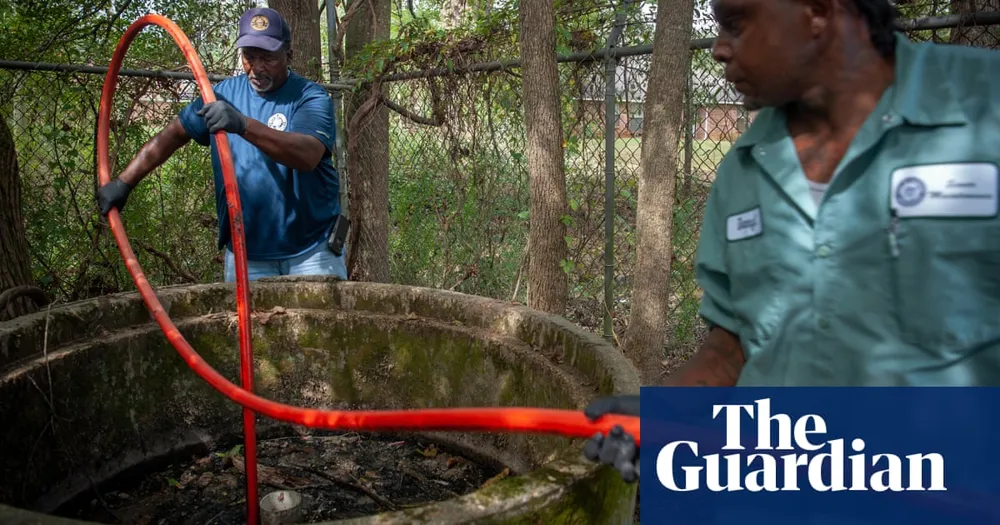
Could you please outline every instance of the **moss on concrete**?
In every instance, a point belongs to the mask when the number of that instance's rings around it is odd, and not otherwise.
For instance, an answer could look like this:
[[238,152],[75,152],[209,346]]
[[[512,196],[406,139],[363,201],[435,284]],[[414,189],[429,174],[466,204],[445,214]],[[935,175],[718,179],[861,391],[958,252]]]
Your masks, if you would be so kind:
[[[561,319],[502,302],[448,292],[390,285],[292,279],[253,283],[254,310],[263,314],[255,320],[253,334],[257,394],[276,401],[302,406],[334,408],[392,408],[513,405],[578,408],[594,396],[638,390],[636,373],[612,347]],[[166,340],[136,294],[125,294],[51,309],[46,360],[42,358],[45,315],[31,316],[0,325],[0,345],[8,350],[0,365],[9,367],[0,376],[0,427],[17,430],[0,434],[0,461],[0,503],[49,512],[74,493],[89,489],[90,480],[101,481],[173,450],[232,438],[240,433],[240,409],[195,376]],[[609,523],[631,512],[631,491],[614,475],[583,461],[575,441],[553,436],[490,433],[448,434],[447,439],[474,448],[521,473],[469,496],[479,510],[462,518],[470,499],[459,499],[407,511],[406,519],[429,519],[437,523],[464,522],[473,514],[484,523]],[[187,341],[222,375],[239,385],[239,356],[231,284],[165,288],[157,293]],[[408,523],[382,515],[361,520],[368,523]],[[262,417],[260,428],[276,424]],[[285,310],[267,314],[276,305]]]
[[511,477],[467,495],[435,505],[421,507],[370,517],[322,523],[316,525],[356,525],[369,524],[390,525],[448,523],[466,523],[480,525],[508,524],[525,525],[590,525],[594,524],[613,525],[632,523],[637,486],[623,483],[617,472],[607,468],[595,469],[580,461],[579,454],[565,449],[555,460],[525,476]]

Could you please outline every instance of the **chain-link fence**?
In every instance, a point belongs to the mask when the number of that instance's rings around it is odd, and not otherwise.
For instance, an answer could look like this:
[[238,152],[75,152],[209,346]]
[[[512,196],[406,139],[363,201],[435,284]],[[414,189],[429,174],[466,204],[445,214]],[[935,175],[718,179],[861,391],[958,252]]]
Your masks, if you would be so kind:
[[[346,160],[351,195],[388,195],[388,274],[394,282],[450,289],[508,300],[525,300],[529,190],[519,69],[509,66],[458,75],[410,75],[417,78],[388,82],[375,118],[365,118],[343,144],[364,152]],[[103,75],[82,72],[0,70],[0,108],[15,140],[22,188],[22,205],[35,278],[52,297],[70,301],[133,288],[106,224],[96,211],[95,126]],[[635,252],[635,222],[649,47],[619,58],[615,75],[616,98],[609,121],[605,97],[605,62],[590,58],[560,62],[566,181],[570,208],[565,217],[569,257],[562,263],[571,279],[568,318],[600,332],[604,314],[606,127],[613,129],[614,266],[614,333],[621,336],[627,317]],[[682,353],[693,346],[702,329],[697,316],[699,292],[693,277],[693,263],[703,207],[718,164],[753,116],[743,109],[739,96],[728,88],[706,45],[699,44],[693,54],[685,106],[674,214],[674,259],[669,264],[673,292],[670,346]],[[210,160],[205,148],[191,146],[181,149],[132,193],[123,220],[148,278],[156,285],[219,280],[222,276],[222,256],[215,248],[216,224]],[[174,117],[195,92],[193,83],[159,78],[123,77],[116,97],[112,135],[112,164],[119,173],[144,143]],[[952,2],[917,4],[908,2],[900,6],[907,16],[921,18],[905,22],[910,38],[998,47],[996,25],[983,29],[961,26],[963,18],[952,13]],[[352,168],[368,173],[388,172],[388,187],[373,187],[371,178],[349,176]],[[711,37],[712,23],[701,16],[695,25],[697,38]],[[368,92],[344,92],[345,106],[362,105]],[[354,214],[377,214],[370,208],[351,206]]]
[[[9,71],[0,73],[4,104],[3,112],[14,139],[20,173],[22,208],[35,279],[53,299],[72,300],[131,289],[131,283],[105,221],[96,212],[96,123],[103,76],[86,73],[30,72]],[[188,148],[180,150],[166,166],[149,176],[131,197],[123,217],[142,263],[152,282],[163,284],[208,280],[222,276],[209,262],[216,256],[213,232],[215,212],[210,165],[204,151]],[[116,174],[120,172],[145,141],[174,117],[183,102],[190,99],[191,86],[171,80],[124,77],[120,83],[111,130],[111,162]]]
[[[387,97],[395,108],[389,114],[390,265],[393,279],[524,302],[529,188],[524,143],[521,79],[515,66],[489,71],[390,82]],[[650,56],[647,46],[634,49],[618,62],[612,120],[607,120],[605,62],[592,60],[565,60],[560,65],[566,180],[570,211],[567,216],[569,256],[564,265],[570,276],[570,319],[599,332],[604,313],[605,221],[605,132],[610,124],[614,134],[614,271],[614,335],[621,336],[627,319],[635,254],[635,225],[645,97]],[[673,233],[671,346],[682,353],[696,342],[704,329],[697,315],[700,293],[694,280],[693,265],[703,208],[717,167],[729,149],[755,116],[743,109],[741,98],[724,80],[721,66],[712,59],[709,48],[714,22],[705,14],[695,21],[695,43],[684,110],[684,128],[679,149]],[[909,3],[899,6],[910,17],[901,23],[913,40],[998,47],[997,27],[976,27],[972,16],[953,15],[950,3]]]

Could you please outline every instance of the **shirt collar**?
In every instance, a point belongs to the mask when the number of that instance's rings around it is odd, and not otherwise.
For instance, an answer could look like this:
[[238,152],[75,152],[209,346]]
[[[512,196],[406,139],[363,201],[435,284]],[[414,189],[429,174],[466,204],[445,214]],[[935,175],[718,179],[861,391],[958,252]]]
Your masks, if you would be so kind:
[[893,108],[908,122],[915,125],[934,126],[965,124],[969,120],[962,107],[952,80],[952,76],[943,66],[940,45],[929,43],[912,43],[901,33],[896,33],[896,88],[893,101]]
[[[910,42],[902,33],[896,32],[896,40],[894,89],[890,91],[892,97],[891,106],[907,123],[924,126],[933,126],[963,124],[968,122],[949,74],[944,68],[935,44]],[[734,148],[749,148],[761,142],[769,142],[787,136],[784,117],[774,108],[763,108],[759,113],[753,124],[734,144]]]

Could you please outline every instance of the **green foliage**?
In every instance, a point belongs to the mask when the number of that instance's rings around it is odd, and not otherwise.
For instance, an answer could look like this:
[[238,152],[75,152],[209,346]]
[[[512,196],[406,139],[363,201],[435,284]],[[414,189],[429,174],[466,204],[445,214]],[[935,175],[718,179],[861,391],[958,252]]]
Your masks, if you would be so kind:
[[[396,124],[390,127],[390,262],[394,281],[421,285],[456,289],[464,292],[497,297],[508,294],[520,268],[527,231],[526,167],[522,156],[512,155],[520,145],[502,138],[492,145],[476,144],[470,135],[438,127],[418,126],[397,116]],[[403,100],[419,100],[427,94],[410,86],[393,85],[393,98]],[[481,108],[500,122],[516,117],[517,106],[507,109],[495,107]]]
[[483,17],[477,25],[461,27],[450,31],[440,28],[429,19],[422,17],[410,20],[396,30],[396,38],[374,42],[366,46],[342,65],[346,77],[368,82],[378,77],[397,71],[445,68],[451,70],[485,59],[484,50],[493,50],[502,44],[504,20],[499,14]]
[[[405,8],[394,17],[393,39],[371,43],[343,65],[344,76],[366,82],[394,72],[443,68],[451,70],[475,63],[519,56],[518,11],[516,2],[498,2],[486,9],[480,3],[472,3],[465,24],[450,30],[443,28],[439,17],[441,2],[433,1],[421,4],[415,19]],[[594,50],[604,47],[611,31],[608,22],[614,18],[615,11],[609,4],[592,0],[559,0],[556,4],[556,52],[560,54]],[[625,31],[619,45],[630,45],[634,43],[648,43],[652,37],[652,26],[644,21],[642,9],[651,3],[638,1],[626,10]]]
[[[95,203],[95,127],[104,76],[96,75],[0,71],[0,114],[12,129],[20,164],[23,212],[36,279],[51,296],[66,300],[134,288]],[[10,52],[5,58],[20,60],[106,64],[126,27],[147,12],[159,12],[178,24],[195,46],[209,72],[230,73],[235,64],[233,47],[238,16],[248,6],[246,1],[161,0],[117,5],[103,0],[87,3],[64,0],[45,2],[17,1],[0,6],[0,47]],[[152,282],[169,283],[222,277],[215,258],[214,204],[209,154],[206,148],[194,146],[182,149],[134,191],[122,216],[137,255]],[[171,120],[187,101],[177,82],[122,77],[113,105],[111,138],[112,176],[120,172],[142,145]],[[173,41],[160,28],[146,27],[132,43],[123,68],[175,69],[187,63]]]
[[[5,58],[13,60],[44,61],[63,63],[108,63],[118,40],[129,24],[147,13],[162,14],[178,24],[195,46],[207,68],[225,56],[232,56],[231,44],[235,41],[236,21],[240,13],[253,3],[247,0],[224,0],[211,2],[204,0],[151,0],[119,4],[108,0],[81,2],[74,0],[51,0],[44,2],[28,0],[15,0],[0,7],[0,48],[5,50]],[[172,68],[185,64],[183,56],[163,30],[152,27],[144,30],[131,46],[125,67],[152,66],[157,69]]]
[[[390,99],[419,115],[432,115],[430,87],[439,90],[445,125],[421,126],[393,112],[390,127],[390,268],[395,282],[446,288],[503,299],[525,300],[526,245],[530,218],[520,79],[516,70],[386,84]],[[94,203],[94,130],[102,77],[97,75],[34,73],[26,75],[0,71],[3,110],[13,129],[21,158],[26,218],[36,277],[53,296],[69,299],[134,289],[108,230]],[[181,150],[134,191],[123,217],[138,258],[153,285],[220,279],[211,164],[207,149],[192,144]],[[105,64],[123,30],[149,6],[173,19],[188,34],[210,72],[229,74],[236,64],[232,44],[242,3],[195,0],[154,0],[118,13],[99,0],[83,23],[73,23],[68,0],[56,0],[52,8],[28,14],[0,6],[0,43],[32,60]],[[604,261],[604,170],[603,105],[579,100],[590,77],[603,75],[603,64],[560,64],[568,207],[563,215],[569,256],[560,264],[569,277],[572,297],[600,315]],[[404,7],[394,10],[393,39],[369,45],[342,67],[343,76],[369,81],[381,75],[430,68],[460,69],[474,63],[519,56],[517,2],[503,1],[488,7],[474,1],[466,24],[446,32],[438,20],[439,1],[415,4],[416,18]],[[143,144],[187,103],[181,83],[145,79],[123,79],[114,103],[113,175],[122,169]],[[605,46],[613,13],[609,5],[589,0],[558,0],[557,53],[588,51]],[[616,169],[616,275],[627,275],[633,257],[638,139],[619,139]],[[125,67],[182,70],[185,60],[163,31],[148,27],[133,43]],[[637,22],[644,13],[634,8],[622,44],[648,43],[651,26]],[[47,32],[71,35],[61,45],[45,47]],[[628,297],[628,285],[617,285],[616,298]]]

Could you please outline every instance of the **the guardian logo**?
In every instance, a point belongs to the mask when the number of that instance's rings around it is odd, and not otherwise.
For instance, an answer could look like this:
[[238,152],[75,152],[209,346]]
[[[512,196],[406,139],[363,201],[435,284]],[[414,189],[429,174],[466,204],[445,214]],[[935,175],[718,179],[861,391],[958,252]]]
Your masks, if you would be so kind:
[[[865,454],[865,441],[861,437],[826,439],[826,423],[821,416],[810,414],[793,421],[789,415],[780,413],[771,416],[770,399],[760,399],[749,405],[713,405],[713,420],[724,416],[726,429],[724,451],[742,451],[729,454],[699,455],[699,443],[695,441],[672,441],[662,448],[656,456],[656,475],[660,483],[669,490],[683,492],[700,490],[704,487],[713,492],[748,490],[754,492],[800,491],[800,483],[807,483],[806,490],[825,491],[946,491],[944,480],[944,457],[937,453],[909,454],[902,458],[895,454]],[[744,414],[756,423],[756,443],[749,451],[743,442],[741,430]],[[777,445],[772,438],[772,423],[777,425]],[[789,451],[785,455],[774,452]]]

